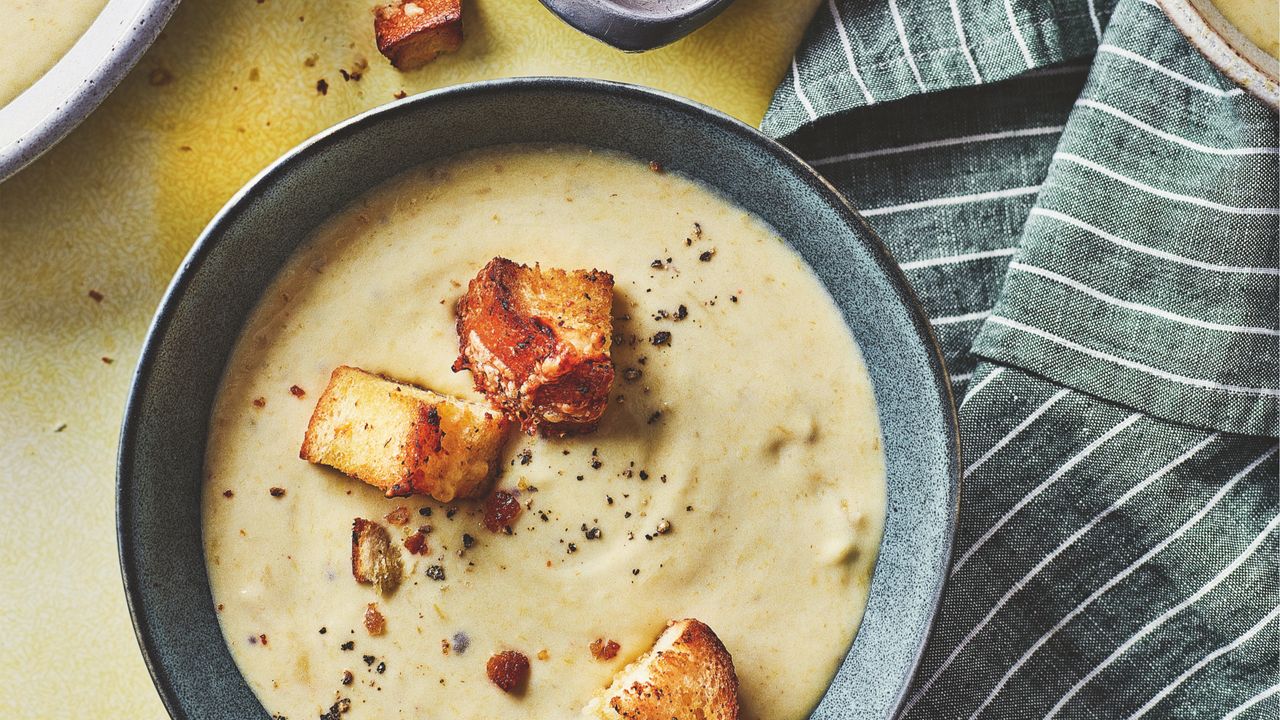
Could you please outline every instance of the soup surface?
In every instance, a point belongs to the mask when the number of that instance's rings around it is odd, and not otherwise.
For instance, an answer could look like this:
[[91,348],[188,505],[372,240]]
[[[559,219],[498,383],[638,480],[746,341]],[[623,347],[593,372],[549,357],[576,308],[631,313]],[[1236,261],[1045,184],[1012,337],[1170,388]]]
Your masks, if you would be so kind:
[[0,4],[0,60],[6,69],[0,75],[0,107],[7,104],[33,84],[60,60],[89,27],[105,5],[107,0],[65,0],[55,3],[39,0],[2,0]]
[[1232,24],[1238,28],[1248,39],[1273,57],[1280,57],[1280,3],[1275,0],[1212,0],[1213,3]]
[[[471,153],[397,177],[334,216],[287,264],[250,320],[230,363],[217,401],[208,445],[203,513],[206,560],[226,640],[239,666],[269,713],[312,719],[342,698],[352,703],[348,718],[573,718],[616,671],[648,649],[668,619],[695,617],[712,626],[732,654],[740,680],[744,719],[802,719],[824,692],[858,628],[881,535],[884,512],[884,461],[873,393],[857,347],[832,300],[797,255],[761,221],[693,182],[627,157],[575,147],[508,147]],[[424,497],[385,499],[379,490],[297,457],[312,408],[334,367],[346,363],[447,393],[478,399],[469,374],[449,371],[458,351],[453,307],[471,277],[495,255],[549,267],[606,269],[616,276],[613,355],[618,377],[598,432],[559,440],[513,435],[494,486],[517,492],[524,509],[509,535],[485,531],[477,501],[442,505]],[[398,591],[386,598],[352,579],[350,529],[356,516],[376,520],[400,537],[429,524],[429,555],[405,555],[406,577]],[[527,654],[533,669],[524,695],[505,695],[486,679],[485,660],[507,648]],[[386,633],[372,637],[362,624],[368,603],[376,603],[386,622]],[[595,660],[588,646],[599,637],[621,645],[613,660]],[[383,517],[403,505],[413,513],[411,523],[392,528]],[[652,343],[660,331],[670,332],[669,344]]]

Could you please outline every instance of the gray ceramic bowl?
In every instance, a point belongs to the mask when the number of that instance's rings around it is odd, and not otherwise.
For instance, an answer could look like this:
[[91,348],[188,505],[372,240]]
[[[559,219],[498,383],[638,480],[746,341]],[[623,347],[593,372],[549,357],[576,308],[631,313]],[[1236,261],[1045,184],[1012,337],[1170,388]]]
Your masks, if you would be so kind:
[[888,468],[888,514],[865,617],[847,657],[813,718],[889,718],[899,705],[931,627],[948,565],[958,499],[959,463],[958,432],[944,366],[924,314],[884,245],[835,191],[797,157],[741,122],[676,97],[628,85],[577,79],[528,78],[460,86],[399,101],[340,124],[291,151],[243,188],[210,223],[179,270],[158,311],[139,361],[121,435],[118,471],[118,535],[125,589],[140,645],[163,700],[173,717],[233,720],[268,717],[231,660],[215,617],[202,549],[200,502],[203,458],[209,414],[223,369],[247,317],[281,265],[327,216],[371,187],[406,169],[445,154],[496,144],[526,142],[568,142],[620,150],[691,176],[766,219],[809,263],[835,298],[866,358],[879,408]]
[[[58,142],[90,114],[136,63],[157,36],[178,4],[178,0],[110,0],[90,27],[59,62],[26,91],[0,109],[0,182],[15,173]],[[56,4],[50,4],[51,11],[56,11]]]
[[635,52],[647,51],[679,40],[708,22],[729,5],[733,0],[541,0],[544,5],[567,23],[586,34],[624,51]]

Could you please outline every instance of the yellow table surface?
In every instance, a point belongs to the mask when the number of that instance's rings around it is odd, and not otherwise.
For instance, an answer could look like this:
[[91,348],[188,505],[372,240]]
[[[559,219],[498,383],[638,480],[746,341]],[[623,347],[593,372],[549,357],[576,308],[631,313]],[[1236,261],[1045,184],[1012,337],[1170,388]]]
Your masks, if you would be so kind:
[[[118,434],[130,378],[148,323],[172,274],[204,225],[237,189],[282,152],[329,125],[408,93],[469,81],[517,75],[577,75],[623,80],[677,92],[757,125],[818,0],[740,0],[707,27],[670,47],[640,55],[625,55],[581,35],[552,16],[535,0],[463,0],[467,38],[461,50],[413,73],[399,74],[378,54],[372,40],[371,0],[185,0],[153,48],[90,119],[40,160],[0,186],[0,504],[7,515],[0,536],[0,674],[8,683],[0,698],[0,715],[22,718],[165,717],[133,637],[121,586],[114,526],[114,465]],[[339,69],[356,70],[364,60],[369,64],[359,81],[344,81]],[[327,95],[316,90],[320,79],[328,83]]]

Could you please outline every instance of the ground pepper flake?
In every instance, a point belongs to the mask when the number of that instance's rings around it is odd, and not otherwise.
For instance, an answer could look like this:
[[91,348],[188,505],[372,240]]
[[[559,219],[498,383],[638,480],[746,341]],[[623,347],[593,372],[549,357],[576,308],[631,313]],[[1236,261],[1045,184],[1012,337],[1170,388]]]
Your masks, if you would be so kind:
[[224,497],[229,499],[234,497],[234,493],[232,490],[228,489],[223,492]]
[[102,293],[95,289],[90,289],[88,292],[88,296],[97,303],[101,303],[105,298],[105,297]]
[[285,496],[286,492],[285,488],[277,487],[270,487],[269,492],[270,496],[274,498],[280,498]]
[[658,331],[650,339],[651,344],[655,346],[668,346],[671,344],[672,334],[668,331]]
[[439,565],[431,565],[426,570],[426,576],[431,579],[439,582],[446,580],[445,572],[443,567]]
[[265,397],[257,397],[252,402],[253,406],[260,409],[265,407],[266,403]]
[[323,96],[328,94],[327,93],[329,86],[326,80],[322,78],[323,79],[318,80],[315,87],[318,93]]
[[710,250],[704,251],[699,255],[699,260],[703,262],[710,262],[715,254],[715,250],[714,249]]
[[305,397],[306,393],[304,389],[299,386],[295,384],[290,387],[289,392],[295,397],[300,399]]
[[662,164],[657,161],[650,161],[648,165],[650,170],[655,173],[663,173],[665,168]]

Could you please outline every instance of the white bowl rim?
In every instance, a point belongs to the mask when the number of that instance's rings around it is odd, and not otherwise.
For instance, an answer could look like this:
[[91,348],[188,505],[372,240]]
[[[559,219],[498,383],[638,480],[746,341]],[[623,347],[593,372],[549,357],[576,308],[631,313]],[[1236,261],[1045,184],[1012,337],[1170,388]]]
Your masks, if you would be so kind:
[[1202,54],[1231,80],[1272,108],[1280,108],[1280,59],[1271,56],[1246,37],[1218,10],[1211,0],[1155,0],[1173,23]]
[[0,181],[10,177],[52,147],[90,114],[138,61],[157,36],[180,0],[109,0],[95,20],[73,46],[50,70],[12,101],[0,108]]

